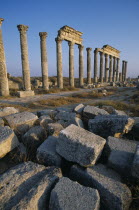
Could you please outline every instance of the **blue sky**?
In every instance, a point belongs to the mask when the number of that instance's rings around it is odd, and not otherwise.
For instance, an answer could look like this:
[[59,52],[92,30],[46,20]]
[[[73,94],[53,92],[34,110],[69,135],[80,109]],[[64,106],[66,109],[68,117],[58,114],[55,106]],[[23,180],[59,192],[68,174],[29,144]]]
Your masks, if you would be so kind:
[[[0,5],[0,16],[5,19],[2,26],[3,36],[6,58],[8,72],[15,76],[22,76],[20,46],[19,33],[17,29],[17,24],[24,24],[29,26],[29,29],[27,33],[28,37],[29,57],[31,76],[41,76],[40,49],[40,43],[39,32],[48,31],[47,44],[49,73],[50,77],[56,75],[56,48],[55,37],[57,36],[57,32],[63,25],[68,25],[82,32],[83,32],[84,58],[85,77],[86,75],[86,47],[92,47],[92,76],[93,74],[93,50],[97,47],[101,47],[106,44],[110,45],[121,51],[121,60],[128,60],[128,76],[135,77],[139,75],[139,0],[67,0],[23,0],[1,0]],[[64,41],[62,45],[63,49],[63,68],[64,76],[68,76],[68,44]],[[76,44],[75,49],[75,77],[78,77],[78,48]]]

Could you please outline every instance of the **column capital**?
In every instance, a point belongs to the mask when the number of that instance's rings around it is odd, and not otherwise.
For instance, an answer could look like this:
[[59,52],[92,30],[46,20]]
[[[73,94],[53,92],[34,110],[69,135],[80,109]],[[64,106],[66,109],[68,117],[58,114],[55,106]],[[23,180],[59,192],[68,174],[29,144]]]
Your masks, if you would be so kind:
[[48,34],[47,32],[39,32],[39,35],[41,39],[44,38],[45,38],[49,35]]
[[17,26],[17,27],[20,33],[21,32],[26,32],[27,31],[29,27],[25,25],[20,25],[22,24],[18,25]]
[[99,51],[100,55],[100,56],[104,55],[104,52]]
[[70,46],[74,46],[75,43],[71,41],[68,41],[68,45]]
[[5,20],[2,18],[0,18],[0,26],[3,24],[1,23]]
[[64,40],[59,37],[56,37],[55,40],[57,43],[60,42],[62,42]]
[[98,48],[95,48],[94,53],[98,53],[99,52]]
[[81,50],[85,49],[84,48],[84,46],[82,45],[78,45],[78,48]]
[[88,48],[90,47],[86,48],[86,51],[90,52],[91,50],[92,52],[92,48]]

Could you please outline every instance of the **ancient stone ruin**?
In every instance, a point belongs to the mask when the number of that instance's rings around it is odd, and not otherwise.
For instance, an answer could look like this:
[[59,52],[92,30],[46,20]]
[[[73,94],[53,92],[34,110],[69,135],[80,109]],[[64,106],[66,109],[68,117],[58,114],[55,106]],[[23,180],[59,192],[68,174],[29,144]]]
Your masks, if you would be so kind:
[[[83,41],[82,37],[81,37],[83,33],[76,30],[66,25],[59,29],[57,37],[55,38],[56,43],[57,65],[57,84],[58,88],[63,89],[63,82],[62,59],[62,41],[67,41],[69,46],[69,84],[72,88],[75,86],[74,77],[74,44],[78,45],[79,51],[79,87],[84,87],[84,58],[83,53],[84,47],[82,43]],[[93,84],[101,83],[99,84],[114,82],[125,82],[127,77],[127,61],[122,61],[122,72],[120,72],[119,63],[120,65],[120,51],[108,45],[105,45],[101,48],[95,48],[94,53],[94,79]],[[33,96],[35,92],[31,90],[31,86],[30,71],[28,54],[27,31],[29,27],[25,25],[18,25],[17,27],[19,31],[20,35],[21,57],[22,68],[23,82],[23,91],[19,86],[12,81],[8,82],[6,65],[5,56],[2,38],[2,32],[1,27],[0,29],[0,95],[5,96],[9,95],[9,85],[13,87],[14,85],[20,90],[16,93],[20,97]],[[48,64],[46,42],[47,32],[39,32],[40,40],[41,59],[42,79],[42,90],[49,90],[49,83]],[[91,65],[91,54],[92,48],[86,48],[87,54],[87,80],[86,84],[88,85],[92,84],[92,73],[93,73]],[[100,55],[100,70],[98,76],[98,51]],[[3,18],[0,18],[0,27],[2,24]],[[105,57],[105,66],[104,63],[104,55]]]

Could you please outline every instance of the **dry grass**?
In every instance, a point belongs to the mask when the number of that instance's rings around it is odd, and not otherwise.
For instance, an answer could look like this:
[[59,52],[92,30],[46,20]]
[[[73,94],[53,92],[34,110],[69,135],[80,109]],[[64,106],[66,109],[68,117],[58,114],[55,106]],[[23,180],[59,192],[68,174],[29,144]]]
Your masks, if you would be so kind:
[[52,88],[48,90],[45,90],[41,89],[35,90],[35,94],[45,94],[56,93],[68,91],[78,91],[79,89],[78,88],[70,87],[65,87],[62,89],[56,88]]

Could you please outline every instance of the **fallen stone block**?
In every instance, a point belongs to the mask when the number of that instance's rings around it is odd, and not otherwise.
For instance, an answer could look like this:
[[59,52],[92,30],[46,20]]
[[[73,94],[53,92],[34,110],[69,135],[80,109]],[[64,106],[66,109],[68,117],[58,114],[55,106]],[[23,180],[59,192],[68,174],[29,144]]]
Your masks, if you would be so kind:
[[139,143],[136,148],[136,152],[135,153],[133,162],[132,167],[132,176],[138,179],[139,179]]
[[12,129],[11,129],[7,126],[4,127],[0,126],[0,158],[4,157],[5,155],[11,151],[20,144],[19,143],[19,142],[15,134]]
[[121,183],[119,175],[115,172],[106,168],[103,164],[99,164],[89,168],[85,169],[84,169],[78,166],[72,166],[70,173],[70,178],[77,181],[85,186],[86,186],[97,189],[100,195],[101,204],[101,208],[104,209],[111,209],[124,210],[128,210],[131,202],[132,201],[132,197],[131,193],[129,189],[126,185]]
[[71,113],[63,111],[64,112],[60,112],[55,116],[55,120],[60,120],[69,121],[76,117],[76,113]]
[[61,130],[63,130],[63,126],[59,123],[50,123],[47,125],[47,129],[48,135],[51,135],[58,136]]
[[28,131],[30,127],[32,127],[38,118],[35,114],[28,112],[21,112],[23,113],[18,113],[14,114],[4,117],[4,118],[7,122],[8,125],[13,129],[14,129],[15,132],[22,135],[23,134]]
[[60,169],[53,167],[45,168],[47,167],[31,162],[25,162],[14,167],[9,170],[2,175],[0,177],[0,209],[29,209],[27,210],[36,209],[48,209],[48,204],[51,190],[62,175]]
[[38,162],[38,163],[43,164],[47,166],[56,166],[61,167],[62,162],[62,158],[61,157],[56,151],[56,145],[58,140],[59,140],[58,138],[53,136],[49,136],[38,148],[37,151],[37,156],[36,154]]
[[2,118],[0,118],[0,126],[4,126],[4,122]]
[[102,151],[105,144],[106,140],[101,137],[94,134],[82,128],[76,126],[72,124],[65,129],[60,132],[59,139],[57,143],[56,150],[59,154],[67,160],[73,162],[75,162],[81,165],[86,167],[89,165],[94,165],[97,160],[101,154]]
[[82,114],[83,110],[85,106],[82,104],[77,105],[74,109],[74,112],[78,114]]
[[35,95],[34,91],[30,90],[28,91],[17,91],[17,96],[21,98],[23,98],[33,96]]
[[123,115],[127,116],[127,114],[123,111],[114,109],[112,113],[114,115]]
[[45,129],[41,126],[35,126],[31,128],[23,135],[22,140],[23,144],[28,148],[33,149],[37,149],[47,137],[47,133]]
[[134,119],[131,118],[127,116],[113,115],[100,115],[102,116],[97,116],[93,119],[90,119],[88,123],[89,131],[90,131],[105,138],[109,137],[107,136],[121,137],[124,133],[128,133],[131,129],[134,123]]
[[40,117],[39,118],[40,125],[46,129],[48,124],[51,123],[53,123],[53,121],[50,117],[49,115],[44,115]]
[[90,187],[85,187],[76,182],[74,182],[69,179],[65,177],[61,178],[54,188],[51,193],[49,209],[52,210],[56,209],[71,210],[77,209],[78,210],[99,210],[100,203],[100,199],[98,191],[96,189],[88,188]]
[[58,112],[57,111],[49,109],[44,109],[46,110],[37,111],[38,118],[39,117],[47,115],[52,116],[50,115],[54,115]]
[[[120,139],[112,137],[108,137],[106,145],[104,151],[106,150],[105,154],[106,153],[109,154],[108,161],[108,166],[116,171],[121,174],[124,175],[130,175],[132,164],[134,158],[135,150],[136,152],[136,147],[138,142],[130,140]],[[128,170],[128,174],[127,173]]]
[[84,108],[83,112],[83,116],[88,119],[92,119],[96,117],[98,115],[108,115],[110,114],[106,111],[102,109],[98,108],[94,106],[90,106],[88,105]]
[[14,114],[19,112],[19,110],[14,108],[15,107],[6,107],[2,109],[0,109],[0,117],[8,116],[9,115]]

